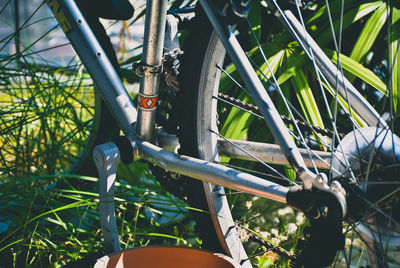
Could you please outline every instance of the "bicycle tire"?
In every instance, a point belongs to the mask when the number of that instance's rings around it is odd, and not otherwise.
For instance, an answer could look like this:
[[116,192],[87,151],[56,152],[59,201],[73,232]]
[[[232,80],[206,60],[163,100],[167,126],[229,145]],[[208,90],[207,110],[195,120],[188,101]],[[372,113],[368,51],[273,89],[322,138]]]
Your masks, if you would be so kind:
[[[3,22],[0,40],[1,56],[0,63],[1,125],[0,175],[14,177],[63,173],[70,173],[93,176],[97,174],[91,155],[92,147],[110,140],[118,134],[118,129],[108,109],[94,89],[94,83],[84,69],[80,61],[44,1],[36,1],[23,6],[21,2],[8,1],[1,9],[0,15]],[[118,73],[119,67],[111,42],[97,16],[80,5],[87,22]]]
[[[282,182],[275,174],[267,174],[265,165],[239,159],[231,159],[225,154],[225,160],[219,158],[217,138],[239,139],[257,142],[274,142],[266,128],[254,123],[255,119],[248,119],[256,113],[247,106],[241,113],[237,108],[243,100],[253,105],[252,97],[236,90],[242,86],[235,87],[236,82],[230,82],[230,88],[224,88],[220,83],[220,78],[227,79],[229,73],[241,84],[240,77],[232,71],[233,67],[228,56],[225,56],[225,50],[200,7],[185,40],[180,79],[181,90],[178,96],[180,122],[180,132],[179,137],[181,146],[180,153],[228,165],[235,165],[240,169],[246,170],[252,168],[251,172],[285,185],[291,185],[291,181]],[[196,182],[186,178],[188,182],[186,191],[190,205],[203,211],[195,215],[199,232],[205,246],[212,250],[222,251],[240,262],[250,266],[247,258],[258,259],[251,264],[265,264],[269,262],[272,267],[290,265],[290,261],[278,257],[276,252],[271,253],[271,249],[261,249],[262,245],[250,241],[252,236],[257,236],[270,241],[279,248],[294,255],[295,245],[304,228],[304,216],[290,208],[270,201],[229,190],[207,183]],[[361,221],[346,224],[346,248],[337,255],[331,267],[348,267],[355,264],[364,267],[385,267],[390,264],[400,264],[400,260],[392,255],[398,250],[399,238],[398,213],[394,212],[399,208],[400,204],[396,201],[391,206],[387,212],[390,216],[389,223],[397,226],[393,230],[377,223],[381,219],[372,221],[375,227]],[[236,26],[235,34],[243,41],[249,57],[254,59],[254,48],[249,41],[253,37],[243,37],[240,31],[244,24]],[[347,126],[344,119],[337,119],[344,134],[351,133],[357,135],[352,126]],[[274,169],[288,176],[294,172],[281,165],[272,165]],[[390,191],[396,200],[398,188],[393,192],[389,190],[391,183],[397,184],[398,178],[392,176],[384,192]],[[324,142],[315,140],[307,145],[314,150],[318,150]],[[221,91],[225,94],[231,94],[230,99],[238,99],[238,102],[226,104],[230,101],[216,94]],[[232,115],[244,121],[226,123]],[[387,240],[374,236],[381,231],[388,235]],[[373,127],[371,143],[377,140],[376,128]],[[246,129],[229,137],[229,126],[232,134],[236,128]],[[318,136],[315,130],[309,130],[308,139],[313,141],[312,135]],[[268,26],[277,23],[269,14],[269,18]],[[338,150],[327,148],[338,158]],[[271,95],[277,95],[277,90],[268,90]],[[369,136],[368,131],[364,129],[361,135]],[[292,104],[301,111],[299,102]],[[283,101],[274,99],[275,103],[283,105]],[[295,133],[295,127],[288,127],[289,131]],[[333,169],[340,169],[337,160]],[[304,122],[308,115],[303,115],[300,120]],[[355,84],[362,85],[362,81],[356,79]],[[243,254],[242,242],[248,254]],[[348,144],[356,142],[347,137]],[[252,33],[245,25],[245,33]],[[399,139],[394,138],[390,141],[395,144]],[[262,79],[267,80],[265,75],[258,75]],[[399,169],[389,171],[399,174]],[[293,136],[300,140],[298,133]],[[265,257],[253,258],[260,254]],[[249,232],[242,231],[245,229],[253,230]],[[383,110],[382,106],[373,105]],[[288,114],[278,108],[284,115]],[[376,188],[370,187],[375,191],[380,191]],[[235,231],[239,225],[243,227]],[[327,116],[322,116],[325,122]],[[396,128],[391,129],[396,134]],[[360,177],[359,185],[363,182]],[[374,65],[370,61],[370,68]],[[227,136],[220,137],[221,133]],[[347,142],[342,141],[341,146]],[[297,145],[302,146],[298,140]],[[294,13],[297,7],[293,7]],[[346,113],[342,111],[342,117]]]

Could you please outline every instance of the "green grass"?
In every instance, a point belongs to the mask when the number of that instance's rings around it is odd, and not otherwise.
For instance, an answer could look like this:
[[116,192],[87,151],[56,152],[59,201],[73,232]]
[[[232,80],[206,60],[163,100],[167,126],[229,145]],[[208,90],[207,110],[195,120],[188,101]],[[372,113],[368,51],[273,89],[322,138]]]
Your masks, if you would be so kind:
[[[100,226],[98,207],[97,178],[77,176],[61,174],[62,175],[41,176],[25,178],[2,178],[0,185],[0,213],[1,217],[0,250],[1,267],[58,267],[84,259],[93,260],[105,254]],[[116,215],[122,249],[151,245],[174,245],[199,247],[202,242],[197,239],[194,229],[194,223],[189,213],[189,209],[186,204],[171,195],[160,187],[156,181],[143,177],[143,172],[139,177],[137,171],[147,172],[144,164],[136,164],[128,167],[120,168],[122,172],[117,177],[126,179],[119,179],[116,185]],[[84,185],[85,190],[79,190],[78,185]]]

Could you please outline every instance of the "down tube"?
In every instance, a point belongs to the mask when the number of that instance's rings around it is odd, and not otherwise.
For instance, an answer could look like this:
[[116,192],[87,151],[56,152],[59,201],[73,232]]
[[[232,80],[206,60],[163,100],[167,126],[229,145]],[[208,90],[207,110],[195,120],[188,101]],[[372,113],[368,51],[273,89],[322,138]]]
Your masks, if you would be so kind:
[[246,86],[250,91],[266,122],[273,135],[292,167],[303,181],[306,188],[311,188],[311,181],[317,176],[307,168],[299,151],[282,120],[272,101],[263,86],[257,75],[253,69],[251,64],[235,37],[232,33],[229,28],[224,22],[221,14],[212,1],[204,0],[199,0],[204,9],[210,21],[222,42],[229,55],[242,77]]
[[132,101],[115,70],[106,55],[87,23],[76,4],[73,0],[46,0],[47,3],[65,34],[87,70],[96,84],[103,98],[125,135],[130,136],[134,135],[135,131],[135,126],[137,114],[135,106]]

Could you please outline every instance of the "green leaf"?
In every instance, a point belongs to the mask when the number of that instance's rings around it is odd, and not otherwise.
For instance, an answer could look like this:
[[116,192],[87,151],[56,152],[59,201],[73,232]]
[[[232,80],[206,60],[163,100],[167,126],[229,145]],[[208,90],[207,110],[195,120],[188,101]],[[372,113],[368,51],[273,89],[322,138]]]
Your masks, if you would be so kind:
[[265,62],[260,68],[260,70],[264,73],[265,77],[262,75],[260,75],[260,79],[265,82],[267,82],[267,79],[265,78],[266,76],[269,80],[272,76],[271,71],[275,74],[279,66],[280,66],[285,55],[285,50],[281,50],[273,56],[268,59],[268,66]]
[[298,70],[293,76],[291,80],[292,85],[295,89],[297,97],[308,122],[314,125],[324,128],[323,121],[319,111],[318,106],[316,102],[311,89],[308,83],[306,76],[302,70]]
[[[357,11],[357,15],[358,14],[355,18],[356,20],[360,18],[374,10],[380,6],[384,2],[380,1],[371,2],[361,5],[356,1],[344,1],[344,12],[346,13],[349,11]],[[317,25],[321,23],[321,20],[326,21],[328,17],[327,16],[327,7],[328,6],[324,5],[314,12],[312,13],[312,17],[307,20],[307,25],[313,23]],[[342,0],[338,0],[334,1],[329,1],[329,10],[332,17],[338,18],[342,9]]]
[[289,167],[285,167],[285,173],[288,179],[289,178],[291,180],[295,181],[297,177],[297,174],[293,168]]
[[[315,17],[311,18],[307,23],[308,27],[311,23],[319,23],[318,30],[312,35],[316,36],[315,41],[322,47],[326,46],[332,39],[332,35],[329,24],[327,21],[326,23],[327,17],[322,15],[325,11],[326,7],[322,7],[318,12]],[[383,5],[383,1],[377,1],[372,3],[368,3],[361,5],[356,8],[351,8],[346,11],[343,18],[343,30],[355,22],[366,16]],[[308,61],[306,55],[302,52],[295,53],[291,52],[288,56],[288,62],[286,70],[280,74],[278,81],[280,85],[287,80]],[[370,81],[374,87],[376,87],[380,90],[386,91],[386,87],[380,79],[376,80],[376,75],[374,75],[372,81]],[[335,31],[338,31],[340,23],[339,19],[333,22]],[[294,44],[287,46],[287,49],[298,47],[297,42],[291,42]],[[368,69],[364,68],[360,72],[360,73]],[[369,71],[368,75],[373,72]],[[332,60],[334,56],[330,56]],[[358,65],[358,67],[363,65]]]
[[[323,83],[323,85],[334,98],[337,95],[338,100],[337,98],[338,103],[343,109],[349,113],[349,107],[347,101],[342,97],[338,94],[336,94],[332,88]],[[368,127],[368,124],[353,110],[352,109],[351,113],[358,127]],[[332,100],[335,101],[335,100],[336,99]],[[333,110],[332,113],[333,115]]]
[[[260,1],[253,1],[251,4],[251,8],[250,12],[248,16],[248,19],[251,24],[253,28],[253,30],[257,38],[257,40],[260,40],[261,36],[261,31],[262,17],[261,12],[265,12],[266,11],[262,8],[261,3]],[[253,41],[254,43],[254,40],[250,40]]]
[[[378,8],[382,5],[382,1],[378,1],[376,2],[363,4],[346,12],[343,16],[342,22],[339,15],[337,20],[333,21],[333,25],[335,34],[337,34],[341,24],[342,26],[342,30],[344,30],[352,24],[357,21],[366,16]],[[326,47],[328,43],[332,40],[332,31],[331,33],[329,22],[326,22],[323,27],[319,27],[319,29],[315,34],[316,38],[316,42],[322,47]],[[323,18],[327,17],[320,17]]]
[[360,62],[367,53],[368,53],[376,39],[380,31],[384,25],[387,19],[387,15],[386,4],[383,3],[376,11],[368,20],[364,26],[356,42],[350,55],[350,58],[354,59],[355,61]]
[[390,31],[392,39],[390,41],[390,50],[389,52],[390,56],[389,60],[391,69],[391,81],[390,85],[392,96],[393,106],[395,115],[398,116],[400,115],[400,67],[399,48],[400,44],[399,43],[399,39],[400,31],[397,25],[400,20],[400,10],[392,6],[391,21],[391,31]]
[[[378,90],[384,95],[388,95],[387,88],[384,82],[374,73],[370,70],[354,60],[340,53],[340,63],[344,70],[357,77],[364,81]],[[337,64],[338,59],[337,58],[337,52],[330,50],[323,50],[327,55],[333,62]]]
[[[280,74],[279,75],[278,80],[277,80],[279,84],[283,84],[285,82],[294,75],[295,72],[303,66],[307,62],[309,62],[308,59],[305,54],[299,47],[297,42],[293,42],[292,46],[290,43],[287,50],[286,48],[285,55],[286,55],[284,67]],[[292,49],[292,47],[294,47],[297,49]]]
[[[258,51],[258,47],[254,47],[248,54],[258,67],[261,65],[260,69],[268,79],[271,78],[271,74],[264,60]],[[275,73],[282,60],[284,56],[284,50],[279,50],[273,49],[277,52],[268,58],[269,65],[273,73]],[[231,78],[222,72],[220,82],[220,91],[225,92],[233,86],[235,85]],[[226,68],[225,72],[234,79],[241,83],[241,79],[239,74],[235,66],[232,64]],[[264,76],[260,74],[259,76],[261,80],[266,80]],[[267,53],[265,57],[268,57]],[[243,83],[242,86],[246,86]],[[259,53],[254,53],[257,51]]]
[[[306,119],[308,123],[312,124],[312,125],[321,127],[323,130],[324,124],[317,104],[310,86],[309,85],[306,77],[303,71],[300,69],[292,75],[291,82],[295,90],[297,98],[299,102]],[[318,142],[322,142],[319,136],[315,135],[315,137]]]

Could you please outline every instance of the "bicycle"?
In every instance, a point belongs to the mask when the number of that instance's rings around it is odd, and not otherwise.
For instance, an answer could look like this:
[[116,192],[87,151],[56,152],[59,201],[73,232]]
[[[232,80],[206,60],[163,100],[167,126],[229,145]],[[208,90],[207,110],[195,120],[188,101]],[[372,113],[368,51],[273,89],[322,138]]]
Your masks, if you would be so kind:
[[[142,61],[135,66],[135,72],[142,76],[138,105],[134,105],[118,77],[118,67],[110,63],[114,57],[100,46],[74,1],[47,1],[59,23],[95,81],[104,100],[126,137],[106,146],[113,153],[104,155],[116,157],[107,161],[117,161],[120,155],[124,162],[140,159],[145,159],[171,172],[161,174],[163,183],[183,188],[190,203],[201,209],[211,211],[197,216],[200,231],[213,249],[223,251],[245,266],[252,266],[246,252],[258,251],[253,242],[245,242],[249,237],[258,240],[269,250],[290,259],[293,265],[310,267],[364,265],[383,268],[396,261],[391,254],[399,247],[399,223],[398,152],[399,139],[396,135],[396,113],[383,114],[397,109],[396,99],[392,98],[397,88],[398,42],[389,35],[389,59],[385,59],[375,50],[369,61],[382,77],[387,67],[389,84],[393,93],[388,93],[378,76],[363,69],[365,75],[354,69],[352,75],[363,79],[366,83],[356,82],[364,88],[363,94],[382,103],[373,107],[343,75],[342,67],[349,64],[361,68],[340,52],[341,40],[332,44],[337,46],[331,56],[339,63],[335,66],[305,30],[305,26],[324,19],[321,12],[312,13],[313,6],[322,4],[317,1],[279,5],[273,0],[263,2],[295,38],[296,43],[287,41],[287,35],[271,34],[270,44],[242,36],[246,34],[267,38],[251,26],[249,18],[249,1],[199,1],[203,7],[195,10],[196,15],[190,23],[193,34],[186,39],[183,56],[179,58],[175,40],[177,21],[182,20],[181,15],[194,10],[176,10],[171,12],[172,30],[169,49],[172,67],[162,66],[167,3],[163,1],[149,1]],[[304,230],[304,239],[297,239],[298,255],[287,253],[295,247],[291,241],[278,245],[264,241],[271,234],[262,229],[267,216],[283,208],[254,197],[254,195],[289,204],[303,212],[311,222],[311,228]],[[35,42],[22,49],[20,31],[30,25],[25,23],[17,27],[17,33],[11,33],[0,40],[15,40],[15,53],[2,58],[2,87],[17,87],[24,82],[23,89],[31,90],[30,79],[42,79],[44,61],[33,58],[15,63],[14,60],[32,48]],[[180,86],[176,97],[177,109],[166,117],[178,117],[179,130],[174,126],[171,130],[178,132],[181,155],[159,148],[163,144],[174,151],[177,139],[155,128],[156,108],[160,78],[163,71],[172,76],[176,70],[180,71]],[[389,34],[395,31],[391,24],[397,21],[397,8],[390,3],[367,2],[354,17],[358,19],[371,12],[368,22],[386,15]],[[11,121],[3,120],[2,137],[11,129],[18,129],[18,135],[11,134],[17,144],[30,113],[17,107],[5,111],[21,119],[14,127],[6,124]],[[46,85],[53,79],[54,85],[66,79],[66,89],[73,81],[64,78],[64,74],[74,74],[75,62],[71,61],[62,72],[50,64],[46,67],[55,73],[45,77],[40,90],[53,88]],[[77,123],[76,130],[90,125],[92,133],[108,134],[110,120],[97,117],[94,123],[86,118],[90,111],[79,113],[86,124]],[[75,147],[64,147],[78,159],[89,158],[88,148],[108,140],[101,136]],[[331,11],[338,15],[339,40],[348,20],[343,17],[347,6]],[[278,44],[284,43],[286,50],[283,54],[298,53],[301,60],[284,62]],[[290,85],[282,83],[293,78],[292,87],[298,91],[297,101],[290,103]],[[114,250],[118,248],[114,228],[105,235]],[[2,163],[28,161],[31,157],[12,158],[3,153]],[[306,71],[295,73],[291,69],[303,67],[302,59],[308,57],[312,60]],[[114,163],[109,170],[103,168],[111,186],[116,167]],[[66,169],[72,164],[60,162],[49,171]],[[19,72],[28,67],[29,78],[18,79]],[[230,209],[236,202],[240,203],[233,212],[240,219],[233,220]],[[250,50],[246,54],[236,39],[241,39]],[[205,181],[203,190],[199,187],[200,183],[185,177],[192,177]],[[325,28],[335,28],[335,24],[329,16]],[[101,152],[95,149],[95,158],[101,167],[101,157]],[[72,167],[77,170],[87,165],[82,161]],[[65,109],[72,107],[68,103],[56,100]],[[112,199],[112,192],[107,192],[102,201]],[[79,93],[83,100],[94,103],[92,98],[86,100],[86,93]],[[56,134],[43,135],[44,140],[54,138]],[[212,221],[216,232],[208,235]],[[79,118],[75,110],[71,109],[72,119]],[[70,140],[74,135],[65,130],[68,137],[61,140]],[[18,164],[14,166],[14,175],[21,171]],[[240,126],[231,124],[235,118],[240,120]],[[326,130],[326,122],[332,123],[331,131]],[[281,96],[272,100],[267,93]],[[59,145],[49,151],[59,153]],[[322,102],[322,113],[315,107]],[[277,68],[287,64],[287,71]],[[36,100],[30,97],[20,103]],[[264,213],[247,215],[258,210]],[[269,130],[262,128],[265,120]],[[181,68],[173,64],[180,60]],[[40,167],[50,167],[49,161]],[[369,84],[381,91],[371,90]],[[316,90],[320,90],[320,96],[315,97]],[[226,190],[217,184],[237,191]],[[43,105],[49,98],[35,105]],[[208,40],[203,45],[197,40]],[[76,99],[72,93],[65,96]],[[384,100],[388,94],[389,106]],[[295,230],[296,238],[301,230]],[[299,11],[299,20],[294,14]],[[14,68],[5,68],[12,63]],[[28,171],[33,165],[28,162]]]

